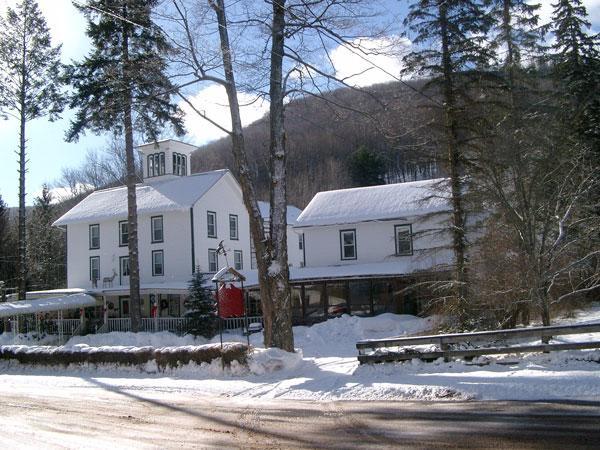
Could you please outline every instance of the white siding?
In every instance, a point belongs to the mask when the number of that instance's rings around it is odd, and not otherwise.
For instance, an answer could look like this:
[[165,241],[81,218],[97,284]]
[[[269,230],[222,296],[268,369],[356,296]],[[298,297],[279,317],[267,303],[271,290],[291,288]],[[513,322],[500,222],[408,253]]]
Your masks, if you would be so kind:
[[[195,251],[195,265],[203,272],[208,272],[208,249],[217,249],[219,242],[223,241],[224,247],[227,251],[227,257],[230,267],[234,265],[234,250],[241,250],[243,259],[243,270],[250,270],[250,242],[249,219],[244,205],[240,188],[232,175],[228,173],[217,182],[194,206],[194,223],[195,233],[194,237]],[[217,238],[209,238],[207,231],[207,211],[216,212],[217,220]],[[231,240],[229,229],[229,214],[238,215],[238,240]],[[218,266],[223,268],[226,259],[220,254],[218,261]]]
[[[189,212],[168,212],[163,214],[164,239],[162,243],[151,243],[151,226],[150,215],[138,216],[138,240],[141,283],[154,283],[190,280],[192,271],[192,260],[190,242],[190,221]],[[97,286],[102,288],[102,278],[112,275],[113,269],[118,273],[113,282],[114,287],[119,286],[119,257],[128,255],[128,247],[119,247],[119,235],[118,222],[127,218],[123,217],[108,221],[93,222],[100,224],[100,248],[96,250],[89,250],[88,231],[90,223],[69,224],[67,230],[67,273],[68,287],[88,288],[92,286],[89,274],[89,258],[93,256],[100,256],[100,279]],[[164,250],[164,276],[152,277],[152,250]]]
[[[404,221],[391,221],[365,222],[352,224],[328,226],[318,226],[303,228],[296,228],[296,232],[305,232],[305,244],[306,266],[310,267],[385,262],[392,262],[396,260],[410,258],[429,258],[432,265],[448,262],[443,255],[447,255],[446,251],[436,249],[449,243],[449,236],[445,233],[440,233],[439,229],[448,229],[441,219],[428,218],[419,220],[414,218]],[[413,233],[413,256],[396,256],[394,226],[411,224]],[[356,230],[356,259],[348,260],[341,260],[340,230]],[[433,233],[428,230],[438,230]]]

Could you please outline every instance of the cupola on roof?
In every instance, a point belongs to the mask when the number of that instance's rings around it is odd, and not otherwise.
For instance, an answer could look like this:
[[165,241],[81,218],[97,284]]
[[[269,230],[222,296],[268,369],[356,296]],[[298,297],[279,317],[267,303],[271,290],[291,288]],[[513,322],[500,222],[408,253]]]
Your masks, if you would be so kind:
[[142,155],[143,165],[143,175],[145,183],[152,183],[153,181],[184,176],[189,176],[191,172],[190,161],[192,152],[198,148],[196,146],[172,139],[143,144],[137,147],[138,152]]

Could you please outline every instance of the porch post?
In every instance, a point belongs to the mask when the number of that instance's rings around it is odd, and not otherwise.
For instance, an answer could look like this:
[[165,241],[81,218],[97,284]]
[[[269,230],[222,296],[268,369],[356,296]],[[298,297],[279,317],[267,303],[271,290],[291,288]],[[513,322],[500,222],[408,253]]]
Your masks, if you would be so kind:
[[350,285],[349,281],[345,281],[344,288],[346,300],[346,304],[347,314],[351,316],[351,308]]
[[58,312],[58,325],[59,339],[59,343],[62,344],[63,338],[63,312],[64,311],[60,310]]
[[329,301],[327,289],[327,282],[323,280],[321,290],[321,301],[323,302],[323,306],[324,320],[328,320]]
[[307,310],[306,299],[305,286],[303,283],[300,288],[301,302],[302,314],[302,318],[303,324],[306,324],[306,314]]
[[106,324],[108,327],[108,313],[106,296],[103,296],[103,324]]
[[160,303],[159,294],[155,294],[154,298],[156,303],[154,311],[153,320],[154,328],[154,332],[158,332],[158,313],[160,305]]
[[373,281],[371,278],[369,281],[369,293],[370,311],[370,315],[373,316],[374,316],[374,304],[373,285]]
[[80,308],[80,321],[79,334],[82,335],[85,325],[85,308],[81,307],[83,308]]

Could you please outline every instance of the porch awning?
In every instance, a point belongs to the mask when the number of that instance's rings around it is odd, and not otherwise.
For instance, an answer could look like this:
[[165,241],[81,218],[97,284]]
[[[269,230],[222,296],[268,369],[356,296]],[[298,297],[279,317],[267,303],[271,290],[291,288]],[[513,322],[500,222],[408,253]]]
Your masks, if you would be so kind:
[[31,300],[27,300],[3,303],[0,303],[0,318],[29,314],[67,310],[95,306],[97,303],[95,298],[89,295],[82,293],[63,296]]
[[[186,294],[188,291],[188,281],[169,281],[171,282],[157,283],[140,283],[140,294]],[[128,285],[118,285],[111,287],[93,288],[86,290],[94,295],[115,296],[128,296],[130,292],[130,289]]]

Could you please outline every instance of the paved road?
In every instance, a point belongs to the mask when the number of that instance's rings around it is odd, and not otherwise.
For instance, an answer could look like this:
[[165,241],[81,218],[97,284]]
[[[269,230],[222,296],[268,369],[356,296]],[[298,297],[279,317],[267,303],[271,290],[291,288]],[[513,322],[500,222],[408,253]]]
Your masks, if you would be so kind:
[[97,387],[70,391],[66,398],[64,391],[55,391],[49,386],[47,391],[34,397],[25,392],[2,392],[0,399],[0,448],[109,448],[318,448],[555,448],[559,449],[596,448],[600,445],[600,402],[555,403],[487,402],[313,402],[286,400],[268,400],[213,398],[202,399],[163,395],[153,398],[147,397],[145,392],[125,391],[98,382]]

